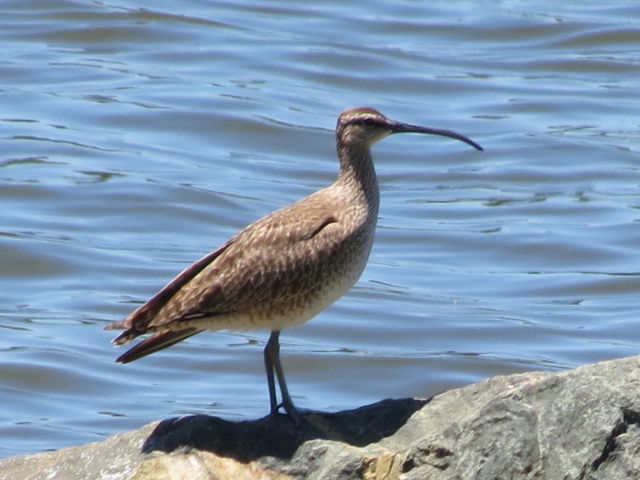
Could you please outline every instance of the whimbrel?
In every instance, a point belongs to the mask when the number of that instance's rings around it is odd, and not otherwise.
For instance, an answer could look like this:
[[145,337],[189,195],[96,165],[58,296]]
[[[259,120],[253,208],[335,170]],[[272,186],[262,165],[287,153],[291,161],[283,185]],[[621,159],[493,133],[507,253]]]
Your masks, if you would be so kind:
[[[279,337],[281,329],[305,323],[347,292],[360,276],[366,264],[373,241],[379,205],[379,189],[370,150],[374,143],[391,134],[409,132],[438,135],[460,140],[482,151],[480,145],[453,131],[425,127],[392,121],[372,108],[351,108],[342,112],[338,119],[336,133],[340,170],[336,182],[292,204],[275,211],[247,226],[219,248],[185,269],[154,296],[123,320],[109,325],[104,329],[125,329],[112,343],[122,345],[143,334],[152,334],[119,357],[116,362],[127,363],[167,347],[205,330],[238,329],[271,329],[271,334],[263,352],[270,400],[270,412],[275,415],[281,406],[295,422],[300,422],[300,414],[294,406],[288,391],[279,354]],[[277,400],[276,379],[280,390],[281,404]]]

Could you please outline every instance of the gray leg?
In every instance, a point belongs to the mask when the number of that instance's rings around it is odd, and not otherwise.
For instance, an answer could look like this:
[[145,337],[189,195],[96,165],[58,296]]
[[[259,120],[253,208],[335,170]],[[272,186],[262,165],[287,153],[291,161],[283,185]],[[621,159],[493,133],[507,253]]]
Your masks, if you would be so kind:
[[268,386],[270,401],[270,412],[272,415],[277,413],[278,409],[278,405],[275,386],[273,356],[273,349],[278,347],[278,336],[279,332],[272,331],[264,350],[264,359],[266,371]]
[[294,421],[298,425],[301,421],[300,416],[293,403],[289,394],[283,370],[280,359],[279,330],[273,330],[271,334],[264,351],[265,361],[271,406],[271,413],[273,414],[277,412],[279,406],[277,402],[275,389],[274,374],[277,379],[282,399],[282,405],[287,413]]

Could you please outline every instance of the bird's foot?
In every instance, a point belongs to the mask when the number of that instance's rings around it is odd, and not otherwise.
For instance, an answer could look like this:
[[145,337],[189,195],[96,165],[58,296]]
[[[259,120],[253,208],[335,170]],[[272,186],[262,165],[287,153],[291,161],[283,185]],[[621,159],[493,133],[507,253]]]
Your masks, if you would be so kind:
[[297,408],[291,403],[286,402],[282,402],[276,406],[276,408],[271,411],[270,415],[279,415],[280,408],[283,408],[286,414],[293,422],[295,426],[300,426],[302,423],[302,416],[307,415],[311,415],[321,413],[321,412],[310,409]]

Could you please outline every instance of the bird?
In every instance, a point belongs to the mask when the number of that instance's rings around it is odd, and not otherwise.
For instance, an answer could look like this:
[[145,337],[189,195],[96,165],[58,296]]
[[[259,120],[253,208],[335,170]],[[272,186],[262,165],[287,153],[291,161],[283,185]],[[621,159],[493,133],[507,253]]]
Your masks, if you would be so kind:
[[[454,131],[393,121],[369,106],[345,109],[337,119],[336,138],[339,172],[334,183],[257,220],[238,232],[218,248],[186,268],[145,303],[122,320],[108,324],[104,330],[125,330],[111,341],[118,347],[144,334],[150,335],[117,358],[115,362],[128,363],[177,343],[203,331],[267,329],[271,332],[263,351],[270,405],[270,415],[279,415],[281,407],[296,424],[300,424],[303,411],[295,407],[288,390],[280,357],[280,333],[282,329],[304,324],[345,294],[359,278],[367,262],[373,242],[379,207],[379,188],[371,153],[372,145],[387,136],[398,133],[416,133],[443,136],[464,142],[478,150],[484,150],[479,144]],[[279,388],[281,401],[277,397],[276,380]]]

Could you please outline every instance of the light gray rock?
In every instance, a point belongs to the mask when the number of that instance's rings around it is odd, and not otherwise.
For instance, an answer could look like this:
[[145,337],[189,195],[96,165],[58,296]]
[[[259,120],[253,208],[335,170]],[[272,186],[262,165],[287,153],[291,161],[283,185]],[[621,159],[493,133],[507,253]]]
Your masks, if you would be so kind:
[[536,479],[553,480],[640,479],[640,356],[599,363],[564,372],[537,372],[497,377],[438,395],[429,400],[409,399],[387,400],[351,411],[306,415],[302,426],[296,427],[284,416],[268,417],[253,421],[235,423],[209,416],[192,416],[152,423],[139,430],[113,436],[102,442],[34,455],[0,459],[0,480],[93,480],[131,480],[294,479],[443,480]]
[[139,453],[145,438],[152,432],[154,424],[150,424],[138,430],[114,435],[101,442],[90,443],[85,445],[32,455],[18,456],[0,459],[0,480],[65,480],[88,479],[117,480],[127,478],[135,471],[144,460]]
[[[640,457],[633,454],[640,446],[638,435],[640,413],[640,356],[590,365],[562,373],[536,372],[494,378],[437,396],[409,421],[422,424],[423,435],[409,447],[403,466],[404,479],[558,479],[640,479]],[[402,435],[401,429],[394,435]]]

